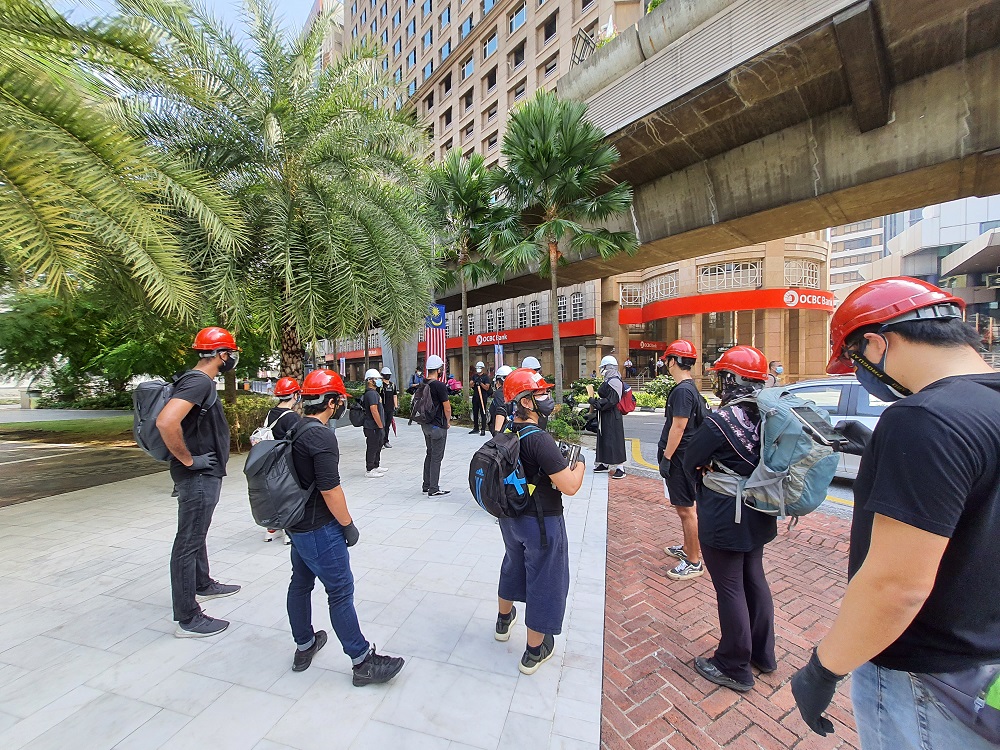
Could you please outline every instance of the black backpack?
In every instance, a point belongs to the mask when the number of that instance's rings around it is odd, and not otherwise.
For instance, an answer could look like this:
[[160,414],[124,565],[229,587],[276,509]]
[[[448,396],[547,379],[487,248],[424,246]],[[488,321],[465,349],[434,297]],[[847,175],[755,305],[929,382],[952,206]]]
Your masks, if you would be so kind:
[[363,427],[364,421],[364,409],[362,405],[358,403],[354,403],[349,410],[349,420],[353,427]]
[[315,482],[302,489],[292,458],[293,444],[298,437],[308,430],[317,427],[325,429],[323,424],[313,419],[304,419],[297,424],[280,440],[263,440],[251,448],[244,469],[248,486],[250,507],[255,523],[269,529],[284,529],[296,525],[302,518],[306,504],[315,489]]
[[411,413],[410,422],[416,422],[423,425],[429,425],[433,423],[437,415],[438,405],[435,401],[429,383],[425,382],[416,386],[411,403]]
[[543,432],[539,427],[521,432],[500,432],[475,452],[470,462],[469,477],[470,491],[479,506],[496,518],[513,518],[534,511],[538,518],[543,548],[548,546],[544,525],[544,518],[540,502],[533,495],[534,478],[526,477],[520,458],[520,441],[530,435]]
[[[173,375],[172,382],[168,383],[160,379],[152,380],[141,383],[135,388],[132,395],[134,415],[133,434],[138,447],[151,457],[160,461],[168,461],[172,456],[163,441],[156,424],[156,419],[168,401],[172,398],[178,383],[193,371]],[[199,422],[215,404],[218,399],[217,392],[213,390],[214,396],[209,404],[202,408],[198,416]]]

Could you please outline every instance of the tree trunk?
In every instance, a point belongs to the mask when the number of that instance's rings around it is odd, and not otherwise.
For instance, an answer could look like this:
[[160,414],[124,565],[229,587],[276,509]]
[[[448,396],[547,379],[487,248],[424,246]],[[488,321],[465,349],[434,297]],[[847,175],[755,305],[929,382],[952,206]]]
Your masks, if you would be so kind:
[[370,339],[370,328],[366,326],[364,334],[364,366],[366,373],[370,366],[370,353],[369,349]]
[[464,274],[460,266],[461,303],[462,307],[462,321],[460,334],[462,343],[463,398],[468,399],[470,395],[470,354],[468,340],[468,312],[467,283]]
[[224,374],[224,402],[231,405],[235,404],[237,396],[237,384],[235,372],[231,371]]
[[283,323],[281,331],[280,368],[280,377],[288,376],[296,378],[301,382],[304,376],[304,351],[296,327],[288,323]]
[[549,305],[549,314],[552,321],[555,388],[555,399],[557,404],[562,404],[563,390],[562,359],[561,341],[558,314],[558,294],[557,269],[559,254],[557,242],[549,241],[549,250],[551,289]]

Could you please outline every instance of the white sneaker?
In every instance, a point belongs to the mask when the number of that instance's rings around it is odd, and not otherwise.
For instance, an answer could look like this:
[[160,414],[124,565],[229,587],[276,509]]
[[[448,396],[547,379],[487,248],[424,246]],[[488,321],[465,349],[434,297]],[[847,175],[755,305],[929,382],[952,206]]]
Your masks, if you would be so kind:
[[384,478],[385,474],[375,469],[365,472],[365,478]]
[[263,541],[266,542],[270,542],[280,538],[285,535],[284,534],[283,530],[279,529],[271,530],[269,529],[264,532]]

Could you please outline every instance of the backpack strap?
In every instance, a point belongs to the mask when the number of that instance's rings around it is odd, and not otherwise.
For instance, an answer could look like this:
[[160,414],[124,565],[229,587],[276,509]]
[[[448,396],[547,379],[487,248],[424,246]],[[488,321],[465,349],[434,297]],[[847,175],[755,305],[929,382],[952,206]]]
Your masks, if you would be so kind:
[[282,411],[282,413],[276,417],[272,423],[268,423],[266,419],[263,428],[269,429],[273,428],[281,419],[289,413],[291,413],[291,409],[287,409]]
[[[536,516],[539,527],[541,545],[543,549],[548,549],[548,541],[545,527],[544,514],[539,496],[532,492],[531,494],[534,502]],[[518,437],[519,443],[522,438],[532,434],[541,433],[545,431],[534,425],[533,428],[526,429],[522,431],[515,431]],[[540,475],[540,473],[531,478],[532,482],[537,485],[537,480]]]

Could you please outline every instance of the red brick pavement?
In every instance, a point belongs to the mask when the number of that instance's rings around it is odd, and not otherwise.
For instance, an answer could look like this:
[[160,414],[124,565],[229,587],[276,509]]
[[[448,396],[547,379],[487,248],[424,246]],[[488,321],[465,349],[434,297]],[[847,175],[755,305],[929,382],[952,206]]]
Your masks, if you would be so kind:
[[712,653],[719,637],[715,595],[708,575],[683,583],[670,581],[664,573],[674,564],[662,551],[664,546],[682,542],[678,515],[665,502],[660,482],[631,476],[611,483],[608,518],[608,550],[601,746],[607,750],[711,750],[715,748],[823,750],[859,747],[846,684],[842,685],[829,712],[837,730],[833,737],[822,738],[807,729],[793,703],[789,681],[795,670],[807,660],[809,651],[830,626],[845,588],[849,522],[817,512],[802,519],[791,533],[781,523],[779,536],[765,551],[765,567],[775,601],[778,671],[758,677],[754,690],[742,695],[703,680],[691,666],[694,656]]

